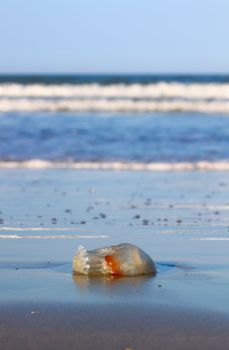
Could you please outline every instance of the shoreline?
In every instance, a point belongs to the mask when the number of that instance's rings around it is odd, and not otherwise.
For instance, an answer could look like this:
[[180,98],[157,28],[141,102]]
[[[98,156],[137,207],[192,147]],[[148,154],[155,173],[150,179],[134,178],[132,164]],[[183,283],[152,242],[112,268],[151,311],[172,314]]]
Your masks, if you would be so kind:
[[[90,349],[146,349],[154,347],[158,349],[226,349],[228,341],[229,311],[228,288],[229,283],[228,232],[228,202],[229,190],[228,173],[209,171],[206,184],[206,172],[123,172],[60,170],[2,170],[0,172],[1,210],[0,281],[0,335],[1,349],[58,349],[69,348]],[[155,278],[90,279],[73,277],[71,261],[79,244],[90,249],[128,241],[140,247],[150,254],[157,265],[159,271]],[[15,233],[23,239],[15,239]],[[72,235],[74,229],[77,235]]]

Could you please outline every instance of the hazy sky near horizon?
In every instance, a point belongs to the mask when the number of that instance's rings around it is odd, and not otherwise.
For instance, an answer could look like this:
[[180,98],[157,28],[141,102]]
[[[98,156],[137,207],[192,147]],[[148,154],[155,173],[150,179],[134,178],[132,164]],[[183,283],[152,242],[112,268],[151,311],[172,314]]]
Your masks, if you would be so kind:
[[69,73],[106,72],[123,73],[127,72],[178,73],[206,73],[210,72],[229,73],[229,23],[228,19],[229,9],[229,0],[60,0],[26,0],[8,0],[0,2],[0,69],[0,73],[57,72]]

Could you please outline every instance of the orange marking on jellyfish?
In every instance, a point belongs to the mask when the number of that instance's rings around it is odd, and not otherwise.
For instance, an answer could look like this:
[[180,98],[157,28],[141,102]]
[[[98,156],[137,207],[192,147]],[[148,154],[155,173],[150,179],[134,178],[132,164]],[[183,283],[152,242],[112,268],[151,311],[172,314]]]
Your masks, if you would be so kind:
[[111,269],[112,271],[112,275],[121,276],[122,274],[120,270],[120,265],[117,259],[116,259],[111,255],[106,255],[104,258],[107,264]]

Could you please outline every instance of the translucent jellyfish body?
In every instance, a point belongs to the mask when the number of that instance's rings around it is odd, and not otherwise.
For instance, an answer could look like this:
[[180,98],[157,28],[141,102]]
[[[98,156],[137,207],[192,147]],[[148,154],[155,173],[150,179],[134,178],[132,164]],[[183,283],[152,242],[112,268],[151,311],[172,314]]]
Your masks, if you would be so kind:
[[101,248],[93,250],[88,251],[80,245],[73,260],[73,274],[92,276],[107,276],[111,275],[116,276],[133,276],[149,274],[156,275],[156,267],[151,257],[138,247],[131,244],[124,243],[124,244],[115,245]]

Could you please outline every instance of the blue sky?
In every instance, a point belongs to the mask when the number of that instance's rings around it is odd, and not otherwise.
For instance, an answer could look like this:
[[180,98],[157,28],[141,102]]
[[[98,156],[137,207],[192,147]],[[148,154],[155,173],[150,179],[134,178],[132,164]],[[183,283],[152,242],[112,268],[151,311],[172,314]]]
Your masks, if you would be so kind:
[[48,72],[78,73],[89,72],[106,72],[123,73],[127,72],[176,73],[210,72],[229,73],[229,23],[228,19],[229,9],[229,0],[61,0],[6,0],[0,2],[0,69],[0,73]]

